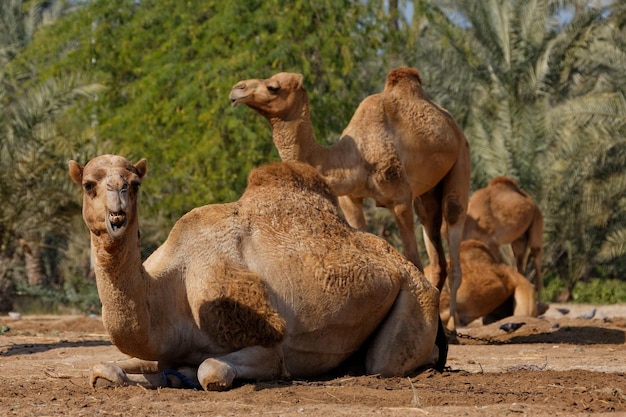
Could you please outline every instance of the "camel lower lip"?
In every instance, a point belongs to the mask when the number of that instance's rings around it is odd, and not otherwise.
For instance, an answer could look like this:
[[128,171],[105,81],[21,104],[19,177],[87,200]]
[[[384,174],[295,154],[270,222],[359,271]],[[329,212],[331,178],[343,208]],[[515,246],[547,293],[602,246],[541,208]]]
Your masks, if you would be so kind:
[[109,213],[107,219],[106,224],[107,232],[111,238],[116,239],[120,237],[127,223],[126,213],[122,211],[117,212],[113,212]]
[[109,220],[110,224],[114,227],[120,227],[125,223],[126,219],[126,214],[122,211],[115,213],[109,213]]

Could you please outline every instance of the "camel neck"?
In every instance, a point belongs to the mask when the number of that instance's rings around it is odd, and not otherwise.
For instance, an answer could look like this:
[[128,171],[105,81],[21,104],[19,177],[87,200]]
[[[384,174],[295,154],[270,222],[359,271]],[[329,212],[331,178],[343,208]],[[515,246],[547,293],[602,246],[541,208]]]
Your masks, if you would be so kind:
[[150,321],[147,309],[148,285],[149,278],[142,264],[137,232],[130,232],[120,240],[113,241],[105,234],[98,236],[92,235],[92,249],[95,255],[94,267],[98,291],[102,304],[102,311],[103,323],[114,344],[123,352],[134,356],[137,351],[143,352],[148,344],[149,338]]
[[313,158],[325,149],[317,143],[312,126],[309,110],[309,105],[306,101],[300,108],[292,112],[286,117],[274,117],[268,119],[272,127],[273,139],[282,161],[299,161],[313,164]]

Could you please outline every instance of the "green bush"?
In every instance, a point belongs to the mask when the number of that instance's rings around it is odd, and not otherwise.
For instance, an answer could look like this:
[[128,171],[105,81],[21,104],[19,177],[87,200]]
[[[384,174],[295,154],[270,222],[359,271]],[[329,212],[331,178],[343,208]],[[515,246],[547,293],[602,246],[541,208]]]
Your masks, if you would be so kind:
[[[580,281],[576,282],[571,292],[571,301],[578,303],[609,304],[626,303],[626,281],[617,279],[595,278],[588,281]],[[558,277],[554,277],[546,281],[542,296],[544,302],[555,301],[561,293],[566,287],[566,281]]]
[[101,308],[101,304],[98,295],[96,286],[94,281],[83,281],[77,285],[74,283],[66,283],[63,288],[45,288],[37,286],[18,285],[15,306],[15,310],[25,314],[75,314],[79,313],[94,314],[100,314]]
[[615,279],[602,279],[596,278],[585,282],[580,281],[575,284],[572,293],[572,301],[580,303],[613,304],[626,302],[626,281]]

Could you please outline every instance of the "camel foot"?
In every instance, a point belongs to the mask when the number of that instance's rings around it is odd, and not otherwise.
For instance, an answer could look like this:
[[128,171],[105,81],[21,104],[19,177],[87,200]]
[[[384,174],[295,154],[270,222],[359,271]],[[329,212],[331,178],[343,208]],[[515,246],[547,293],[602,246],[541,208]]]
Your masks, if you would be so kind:
[[549,304],[541,302],[538,302],[537,305],[537,313],[539,316],[545,313],[549,308]]
[[449,345],[459,345],[460,343],[459,339],[458,338],[456,330],[449,330],[446,332],[447,340]]
[[107,386],[122,386],[127,385],[127,377],[123,370],[118,366],[111,363],[101,363],[93,366],[90,373],[89,381],[92,388],[97,388]]
[[207,391],[224,391],[230,389],[236,376],[236,373],[233,367],[226,363],[214,358],[208,358],[200,366],[198,370],[198,379],[203,388]]

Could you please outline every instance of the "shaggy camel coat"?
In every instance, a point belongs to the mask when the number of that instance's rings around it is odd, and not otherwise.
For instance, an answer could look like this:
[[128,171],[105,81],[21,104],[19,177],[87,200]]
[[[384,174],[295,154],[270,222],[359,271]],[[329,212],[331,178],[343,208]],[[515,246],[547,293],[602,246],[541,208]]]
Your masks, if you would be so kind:
[[542,264],[543,228],[543,217],[540,209],[530,195],[521,189],[513,179],[501,176],[492,179],[486,187],[480,189],[473,193],[469,201],[467,217],[464,228],[464,239],[476,239],[484,242],[495,259],[500,259],[500,246],[510,243],[515,257],[517,270],[521,275],[525,273],[527,261],[532,258],[534,264],[537,295],[540,301],[543,287]]
[[[476,240],[466,240],[461,243],[461,267],[463,271],[463,281],[457,293],[457,311],[461,325],[466,325],[479,318],[487,316],[494,316],[490,320],[503,318],[509,315],[537,317],[537,306],[534,294],[534,286],[523,276],[507,265],[500,263],[493,257],[488,248],[483,242]],[[449,305],[449,291],[446,285],[441,293],[440,304],[440,316],[445,324],[450,318]],[[426,274],[430,273],[427,266]]]
[[379,237],[354,230],[340,218],[335,195],[312,167],[298,163],[279,163],[255,169],[250,174],[247,188],[238,202],[200,207],[183,216],[173,227],[167,240],[142,265],[140,252],[137,191],[147,171],[145,158],[134,165],[118,155],[101,155],[83,166],[72,160],[69,165],[70,177],[83,188],[83,217],[90,232],[104,325],[114,344],[132,359],[94,366],[90,379],[93,385],[102,380],[122,385],[136,384],[154,388],[189,381],[209,390],[228,390],[236,379],[304,378],[322,374],[334,368],[358,350],[365,351],[365,372],[386,375],[404,375],[424,366],[444,367],[448,345],[438,315],[438,292],[414,265]]
[[[432,269],[431,280],[440,290],[449,274],[452,288],[451,308],[454,312],[456,288],[460,285],[459,251],[468,199],[470,178],[469,146],[461,130],[447,111],[429,99],[424,90],[419,72],[411,68],[398,68],[389,72],[383,92],[366,97],[358,107],[338,142],[329,147],[320,146],[315,139],[309,113],[309,99],[300,74],[280,73],[268,79],[254,79],[241,81],[234,85],[229,96],[232,105],[245,104],[263,115],[270,122],[274,142],[283,161],[295,160],[308,163],[315,167],[329,184],[333,192],[339,196],[339,203],[348,223],[361,230],[367,230],[362,204],[365,197],[374,199],[377,205],[386,207],[392,212],[397,224],[406,257],[421,268],[414,228],[414,213],[418,215],[424,227],[424,238]],[[447,223],[450,270],[448,275],[441,233],[442,221]]]

